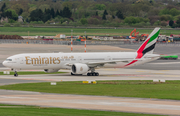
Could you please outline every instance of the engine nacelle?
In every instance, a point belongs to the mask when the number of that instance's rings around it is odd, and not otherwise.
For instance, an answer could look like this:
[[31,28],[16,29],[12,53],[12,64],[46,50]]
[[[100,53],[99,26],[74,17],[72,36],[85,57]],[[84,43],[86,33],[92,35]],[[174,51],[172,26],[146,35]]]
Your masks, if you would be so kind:
[[44,69],[44,72],[49,73],[58,72],[59,69]]
[[86,64],[78,63],[76,63],[72,65],[72,72],[75,74],[83,74],[88,72],[89,68]]

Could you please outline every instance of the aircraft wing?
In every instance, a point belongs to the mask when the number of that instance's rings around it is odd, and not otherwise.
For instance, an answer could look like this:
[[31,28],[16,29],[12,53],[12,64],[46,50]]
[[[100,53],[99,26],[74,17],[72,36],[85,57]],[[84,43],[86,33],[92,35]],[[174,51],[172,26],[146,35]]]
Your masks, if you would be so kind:
[[131,60],[117,60],[109,61],[95,62],[90,62],[86,63],[87,65],[92,67],[101,66],[102,65],[103,66],[105,64],[115,64],[119,62],[128,63],[134,60],[138,60],[139,61],[143,59],[133,59]]
[[89,62],[85,64],[116,64],[118,62],[129,62],[131,60],[115,60],[111,61],[105,61],[93,62]]
[[[117,62],[121,62],[128,63],[132,61],[133,59],[132,60],[120,60],[106,61],[100,61],[94,62],[90,62],[84,63],[91,67],[102,66],[105,64],[116,64]],[[68,63],[64,65],[70,66],[74,65],[72,64]],[[140,59],[134,59],[135,60],[142,60]]]
[[[90,67],[103,66],[105,64],[115,64],[119,62],[129,63],[130,62],[134,60],[142,61],[143,60],[147,58],[157,58],[161,56],[158,54],[146,54],[144,57],[144,58],[138,59],[134,59],[124,60],[118,60],[104,61],[91,62],[87,62],[84,64],[86,64]],[[72,66],[74,64],[68,63],[64,65],[68,66]]]

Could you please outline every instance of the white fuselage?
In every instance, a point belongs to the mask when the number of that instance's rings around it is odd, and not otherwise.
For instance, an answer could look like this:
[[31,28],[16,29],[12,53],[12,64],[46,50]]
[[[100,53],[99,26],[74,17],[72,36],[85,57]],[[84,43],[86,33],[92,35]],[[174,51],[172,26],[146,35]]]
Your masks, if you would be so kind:
[[[121,61],[123,62],[110,63],[106,63],[99,67],[110,68],[122,68],[126,67],[127,64],[134,60],[137,56],[137,52],[93,52],[91,53],[36,53],[18,54],[7,58],[7,60],[3,62],[3,65],[10,68],[19,70],[30,69],[71,69],[71,67],[66,64],[70,64],[79,63],[85,64],[95,62],[115,61]],[[145,58],[144,55],[141,59],[136,62],[129,65],[128,66],[128,67],[141,64],[157,59],[158,58]]]

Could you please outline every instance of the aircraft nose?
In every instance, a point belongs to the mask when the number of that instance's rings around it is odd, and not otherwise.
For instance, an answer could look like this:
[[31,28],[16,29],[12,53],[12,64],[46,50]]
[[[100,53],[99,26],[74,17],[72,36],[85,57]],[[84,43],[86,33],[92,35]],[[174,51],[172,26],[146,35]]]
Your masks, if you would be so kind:
[[6,67],[10,67],[10,64],[6,61],[5,60],[2,64]]
[[7,66],[7,62],[5,61],[4,60],[2,64],[5,66]]

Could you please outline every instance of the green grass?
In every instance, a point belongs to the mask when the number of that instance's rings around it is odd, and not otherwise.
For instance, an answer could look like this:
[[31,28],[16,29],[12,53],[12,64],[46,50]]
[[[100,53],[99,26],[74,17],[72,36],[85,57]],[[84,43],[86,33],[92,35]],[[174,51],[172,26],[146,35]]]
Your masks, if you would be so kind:
[[[86,30],[86,35],[90,35],[94,36],[97,35],[101,35],[106,36],[104,35],[117,36],[126,36],[130,35],[130,34],[133,29],[86,29],[68,28],[42,28],[24,27],[0,27],[0,34],[13,35],[28,36],[28,32],[29,30],[29,35],[32,36],[40,35],[43,36],[55,36],[57,34],[62,34],[71,35],[71,29],[73,29],[73,35],[85,35],[85,33],[84,33]],[[160,31],[160,34],[164,34],[168,35],[173,34],[178,34],[180,33],[179,30],[167,30],[165,29]],[[139,31],[140,34],[139,35],[144,33],[147,34],[152,33],[150,32],[154,29],[137,29],[137,33]]]
[[0,104],[0,115],[3,116],[161,116],[159,115],[146,114],[134,113],[129,113],[119,112],[107,111],[103,111],[85,110],[72,109],[54,108],[50,108],[34,106],[26,106],[12,105],[8,105]]
[[[18,75],[27,75],[40,74],[54,74],[67,73],[65,72],[59,72],[49,73],[37,71],[32,71],[34,72],[30,71],[21,71],[23,72],[18,72]],[[6,75],[8,74],[3,74],[3,72],[0,72],[0,75]],[[10,75],[14,75],[14,72],[10,72]]]
[[129,97],[148,98],[168,99],[180,100],[180,81],[168,81],[165,83],[154,83],[151,81],[98,81],[97,84],[82,84],[82,82],[58,82],[56,86],[52,86],[49,82],[43,83],[36,83],[18,84],[10,85],[0,86],[0,89],[16,90],[33,91],[41,92],[54,93],[71,94],[90,95],[110,96]]

